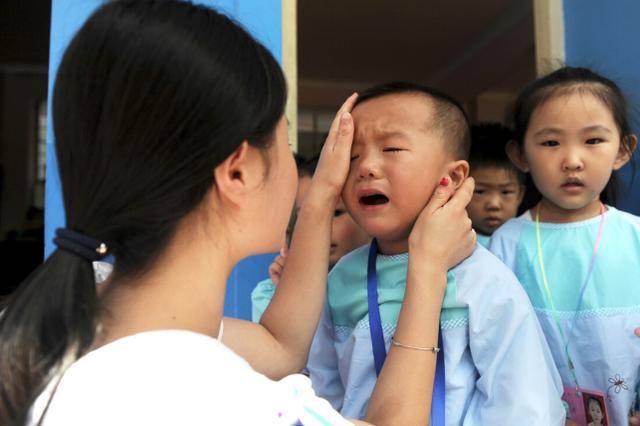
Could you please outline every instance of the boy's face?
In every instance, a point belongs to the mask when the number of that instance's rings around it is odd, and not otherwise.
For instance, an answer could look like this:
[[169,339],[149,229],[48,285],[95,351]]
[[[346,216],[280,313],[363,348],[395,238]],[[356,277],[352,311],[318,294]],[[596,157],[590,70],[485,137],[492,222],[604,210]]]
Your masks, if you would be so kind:
[[467,207],[467,211],[473,223],[474,229],[481,234],[490,235],[507,220],[516,216],[518,207],[524,195],[524,188],[519,182],[515,171],[505,167],[493,166],[481,166],[471,168],[470,174],[475,180],[476,187],[471,201]]
[[419,94],[392,94],[369,100],[357,105],[352,112],[355,128],[350,170],[343,191],[343,199],[349,213],[365,232],[381,241],[398,242],[406,240],[416,219],[426,204],[444,173],[450,156],[445,150],[440,131],[432,128],[433,106],[427,98]]

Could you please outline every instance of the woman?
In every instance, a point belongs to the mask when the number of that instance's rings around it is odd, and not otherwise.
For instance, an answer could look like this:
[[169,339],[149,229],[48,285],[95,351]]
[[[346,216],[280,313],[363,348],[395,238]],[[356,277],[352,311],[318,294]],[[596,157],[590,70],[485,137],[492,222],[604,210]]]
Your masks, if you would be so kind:
[[[303,367],[324,300],[331,217],[348,169],[353,123],[349,114],[355,95],[344,103],[333,125],[309,193],[302,205],[289,256],[278,290],[260,325],[232,319],[221,320],[227,279],[235,262],[249,255],[278,249],[295,195],[296,171],[288,146],[284,109],[286,90],[282,72],[270,53],[234,22],[210,9],[177,1],[121,1],[104,4],[82,27],[69,46],[60,64],[53,94],[53,124],[68,228],[57,231],[57,250],[22,284],[0,318],[0,424],[292,424],[345,423],[325,402],[315,397],[305,377],[292,374]],[[412,255],[431,259],[430,265],[415,264],[416,286],[407,290],[409,302],[402,312],[400,330],[417,345],[432,346],[436,341],[440,301],[428,296],[444,286],[446,268],[467,256],[475,241],[463,209],[471,195],[471,183],[444,206],[451,194],[443,188],[427,207],[412,241]],[[410,413],[413,419],[427,420],[436,358],[432,353],[392,348],[372,399],[368,421],[383,424],[391,421],[389,415]],[[91,261],[114,256],[115,268],[107,281],[96,287]],[[421,236],[436,229],[443,235],[436,243]],[[409,378],[401,366],[408,362],[417,364]],[[400,402],[393,396],[406,391]]]

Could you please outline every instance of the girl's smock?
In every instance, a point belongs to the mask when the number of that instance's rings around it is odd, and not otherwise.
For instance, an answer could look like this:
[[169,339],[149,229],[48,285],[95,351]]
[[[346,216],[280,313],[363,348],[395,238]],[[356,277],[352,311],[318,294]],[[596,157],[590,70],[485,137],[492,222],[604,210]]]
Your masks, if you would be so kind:
[[566,340],[579,386],[585,389],[600,391],[605,394],[611,425],[628,425],[627,416],[634,403],[636,390],[640,381],[640,339],[633,332],[640,324],[640,218],[607,206],[600,244],[595,260],[592,273],[579,307],[581,289],[587,277],[601,220],[600,216],[585,221],[558,224],[540,223],[540,237],[544,266],[556,314],[562,333],[558,329],[552,306],[544,286],[538,256],[536,226],[529,213],[507,222],[492,235],[490,248],[517,276],[532,302],[564,384],[575,387],[565,350]]

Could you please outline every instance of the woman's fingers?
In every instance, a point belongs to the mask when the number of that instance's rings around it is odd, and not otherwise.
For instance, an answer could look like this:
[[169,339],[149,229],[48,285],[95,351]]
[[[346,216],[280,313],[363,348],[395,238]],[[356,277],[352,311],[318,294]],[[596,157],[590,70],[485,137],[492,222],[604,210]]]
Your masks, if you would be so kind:
[[475,182],[473,178],[470,177],[465,179],[465,180],[448,202],[446,204],[448,210],[465,210],[467,206],[471,200],[473,195],[475,186]]
[[330,128],[325,144],[330,146],[331,150],[334,150],[336,145],[337,141],[336,137],[340,128],[340,122],[342,117],[344,113],[350,113],[354,106],[357,100],[358,94],[354,93],[347,98],[338,111],[335,116]]
[[315,194],[324,199],[328,198],[337,201],[349,171],[351,146],[353,141],[354,131],[354,123],[350,112],[354,105],[357,99],[357,94],[353,94],[344,103],[336,115],[332,124],[331,129],[323,147],[320,156],[317,168],[314,174],[310,194]]
[[455,190],[451,184],[450,178],[446,177],[439,184],[434,193],[423,210],[423,214],[427,214],[428,215],[433,214],[437,210],[443,207],[449,200],[455,191]]

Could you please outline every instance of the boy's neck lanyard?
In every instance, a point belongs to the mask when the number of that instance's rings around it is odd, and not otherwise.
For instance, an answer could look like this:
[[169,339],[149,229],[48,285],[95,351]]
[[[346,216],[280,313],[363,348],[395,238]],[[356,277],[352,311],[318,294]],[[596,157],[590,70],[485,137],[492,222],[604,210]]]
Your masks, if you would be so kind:
[[559,320],[552,296],[546,273],[542,249],[539,214],[540,210],[540,204],[536,208],[536,216],[535,218],[536,230],[537,250],[539,265],[541,272],[545,293],[551,307],[554,320],[563,341],[565,354],[571,374],[577,389],[579,386],[575,371],[575,367],[568,350],[569,343],[569,339],[572,335],[573,330],[577,316],[583,301],[585,290],[592,275],[598,251],[600,246],[605,220],[605,209],[604,204],[600,201],[600,224],[587,274],[585,279],[581,287],[576,309],[566,337],[565,336]]
[[[378,377],[386,358],[386,347],[381,322],[377,289],[378,286],[376,264],[377,254],[377,242],[374,238],[369,249],[367,276],[368,308],[369,314],[369,324],[376,374]],[[435,378],[434,387],[432,396],[431,423],[432,426],[443,426],[445,415],[445,380],[444,351],[441,334],[441,330],[439,328],[438,337],[438,346],[441,348],[437,355]]]

